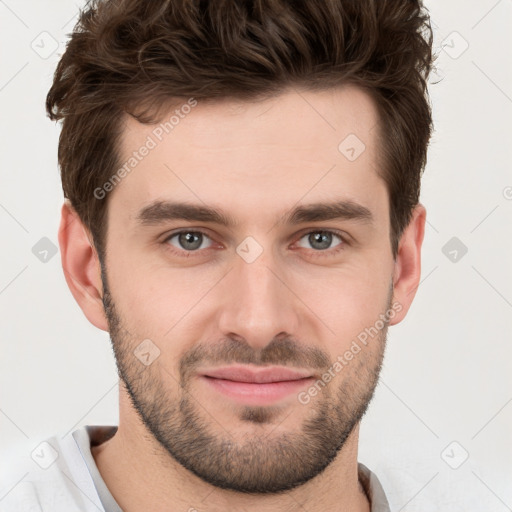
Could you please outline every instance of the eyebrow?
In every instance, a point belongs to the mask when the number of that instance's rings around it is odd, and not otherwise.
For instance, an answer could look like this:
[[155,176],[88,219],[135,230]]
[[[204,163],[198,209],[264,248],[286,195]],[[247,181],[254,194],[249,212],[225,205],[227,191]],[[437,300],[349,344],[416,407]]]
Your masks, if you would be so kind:
[[[217,224],[231,228],[240,224],[235,218],[219,209],[211,207],[181,202],[157,201],[142,208],[135,218],[139,225],[157,225],[170,220],[180,220],[194,222],[204,222]],[[276,224],[288,224],[293,225],[310,222],[333,220],[352,220],[370,224],[374,221],[372,213],[368,208],[351,200],[342,200],[334,202],[300,205],[284,215]]]

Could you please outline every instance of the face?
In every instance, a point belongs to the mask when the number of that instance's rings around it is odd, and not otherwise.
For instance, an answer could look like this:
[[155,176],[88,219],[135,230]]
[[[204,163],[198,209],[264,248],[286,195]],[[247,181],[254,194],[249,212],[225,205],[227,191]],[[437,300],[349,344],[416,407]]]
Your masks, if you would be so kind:
[[103,269],[104,304],[119,371],[135,412],[168,456],[212,485],[243,492],[270,493],[294,488],[319,474],[333,461],[367,409],[376,385],[384,353],[387,324],[399,305],[393,302],[393,261],[390,243],[389,206],[386,185],[378,175],[377,111],[368,95],[353,87],[320,92],[290,91],[272,99],[253,103],[225,101],[180,109],[179,122],[167,131],[126,119],[122,148],[123,164],[136,154],[136,163],[110,193],[105,258]]

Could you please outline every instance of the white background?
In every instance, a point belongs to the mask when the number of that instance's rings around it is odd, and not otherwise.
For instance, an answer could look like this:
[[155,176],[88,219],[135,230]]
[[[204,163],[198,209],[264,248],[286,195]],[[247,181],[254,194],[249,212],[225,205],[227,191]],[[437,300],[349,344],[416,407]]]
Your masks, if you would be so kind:
[[[387,494],[393,511],[512,511],[512,174],[509,166],[512,159],[512,50],[512,0],[483,0],[478,2],[429,0],[426,4],[432,15],[438,59],[430,90],[434,111],[435,128],[420,200],[427,207],[428,221],[423,252],[422,281],[407,319],[391,329],[381,382],[361,429],[359,460],[376,472]],[[64,280],[58,253],[43,264],[31,250],[43,236],[57,245],[59,210],[63,199],[57,165],[58,128],[45,117],[44,102],[59,55],[76,20],[77,5],[66,0],[0,0],[0,68],[1,156],[0,220],[1,228],[0,301],[0,432],[1,488],[4,494],[24,475],[9,469],[14,462],[30,461],[30,453],[44,438],[65,433],[84,424],[117,424],[117,378],[108,335],[90,325],[73,299]],[[455,236],[467,247],[467,253],[454,262],[441,249]],[[470,457],[456,470],[448,466],[459,462],[466,450]]]

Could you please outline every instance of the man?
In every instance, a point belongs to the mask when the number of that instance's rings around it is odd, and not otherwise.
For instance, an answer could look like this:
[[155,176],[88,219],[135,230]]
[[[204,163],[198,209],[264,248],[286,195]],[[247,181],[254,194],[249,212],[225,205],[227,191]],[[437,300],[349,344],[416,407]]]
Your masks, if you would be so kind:
[[419,202],[420,177],[425,165],[432,120],[425,86],[432,62],[430,25],[422,5],[412,0],[303,2],[285,0],[212,2],[116,0],[98,0],[86,6],[61,59],[46,104],[51,119],[63,120],[58,154],[65,197],[59,237],[64,275],[71,291],[90,323],[110,333],[120,379],[120,425],[82,427],[63,439],[53,438],[47,442],[59,455],[54,465],[34,476],[25,503],[52,506],[52,510],[159,511],[263,511],[300,510],[389,511],[388,501],[376,476],[357,459],[359,425],[377,386],[389,326],[403,321],[418,287],[426,210]]

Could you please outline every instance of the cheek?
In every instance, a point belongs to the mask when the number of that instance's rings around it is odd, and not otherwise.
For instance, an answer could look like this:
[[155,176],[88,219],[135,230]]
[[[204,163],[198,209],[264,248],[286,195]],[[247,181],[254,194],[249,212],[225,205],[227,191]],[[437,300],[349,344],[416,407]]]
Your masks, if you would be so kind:
[[163,340],[178,330],[182,331],[190,322],[196,312],[201,310],[201,305],[208,303],[207,296],[212,291],[223,274],[207,268],[180,269],[151,265],[141,261],[138,265],[122,257],[117,265],[109,271],[109,283],[116,307],[125,327],[139,338],[148,338],[156,340]]
[[332,340],[333,353],[342,350],[364,330],[373,326],[380,317],[387,310],[392,276],[390,271],[383,272],[383,267],[368,266],[364,269],[346,269],[331,272],[321,279],[316,280],[313,287],[310,282],[304,281],[297,294],[307,298],[305,301],[326,327],[327,337]]

